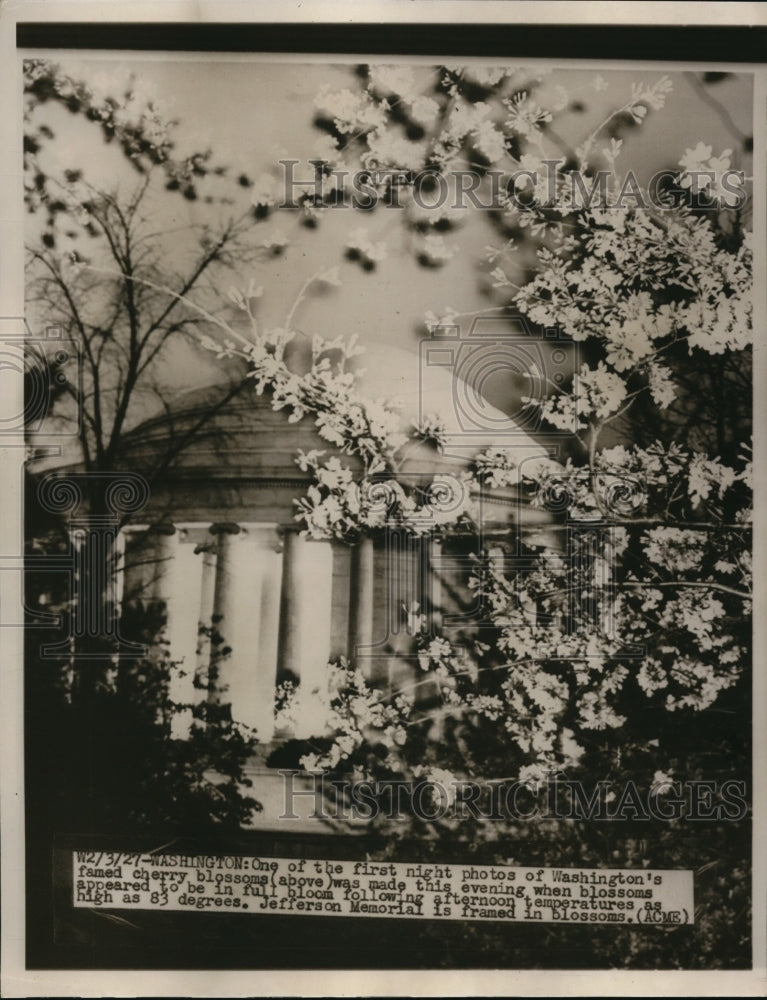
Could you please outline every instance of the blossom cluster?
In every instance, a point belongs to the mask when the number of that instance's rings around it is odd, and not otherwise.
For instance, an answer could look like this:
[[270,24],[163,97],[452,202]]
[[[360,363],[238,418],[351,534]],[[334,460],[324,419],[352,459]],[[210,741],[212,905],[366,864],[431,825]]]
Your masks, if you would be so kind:
[[[642,367],[651,372],[662,350],[675,341],[685,341],[689,349],[699,348],[711,353],[747,348],[751,337],[751,238],[747,235],[734,253],[718,246],[710,220],[677,209],[665,219],[655,219],[645,211],[613,210],[583,213],[579,235],[555,228],[552,236],[553,248],[540,250],[536,277],[516,294],[515,304],[537,324],[558,326],[576,341],[593,337],[604,343],[608,363],[622,375]],[[656,402],[664,402],[661,390],[656,390]]]
[[406,727],[411,704],[404,696],[388,700],[382,692],[370,686],[361,671],[352,667],[342,658],[328,664],[327,684],[313,691],[307,691],[286,681],[278,693],[278,710],[276,724],[278,728],[295,728],[302,716],[308,711],[313,719],[322,718],[325,723],[325,732],[318,732],[316,736],[321,737],[328,733],[336,734],[325,751],[309,752],[300,759],[301,766],[308,771],[334,769],[351,758],[364,746],[371,746],[384,755],[395,753],[396,749],[404,745],[407,738]]
[[[411,731],[429,732],[439,719],[464,718],[503,730],[523,769],[543,760],[564,766],[578,760],[587,733],[621,728],[627,721],[628,707],[638,694],[670,711],[706,708],[741,676],[745,657],[743,638],[731,624],[748,606],[750,580],[748,487],[750,462],[735,470],[718,459],[674,445],[599,448],[588,466],[545,458],[520,459],[504,448],[485,448],[459,477],[439,474],[415,487],[397,474],[397,459],[406,444],[427,432],[438,436],[439,422],[405,432],[396,408],[381,400],[362,400],[345,362],[359,350],[354,341],[314,339],[312,367],[303,375],[289,371],[281,351],[290,328],[263,332],[248,352],[259,389],[270,394],[274,408],[287,408],[290,421],[310,417],[333,450],[300,452],[296,463],[313,478],[296,506],[309,536],[350,541],[392,526],[428,538],[457,529],[479,532],[477,496],[483,491],[513,487],[526,491],[530,502],[566,519],[572,526],[567,547],[547,550],[532,542],[522,557],[503,540],[475,557],[466,586],[481,609],[480,624],[462,629],[460,639],[424,629],[426,619],[416,610],[412,655],[423,679],[385,696],[350,667],[331,667],[329,687],[319,692],[285,691],[283,714],[300,713],[302,697],[323,700],[325,750],[304,757],[306,768],[368,771],[381,761],[370,749],[383,746],[388,768],[398,773],[416,766],[408,757]],[[624,400],[623,374],[603,362],[577,372],[578,392],[571,394],[588,419],[608,417]],[[653,651],[643,657],[631,650],[643,648],[650,627],[654,634]],[[258,288],[231,298],[246,309]],[[411,697],[427,680],[432,698]],[[692,518],[704,519],[712,526],[690,527]],[[336,273],[322,274],[336,284]]]
[[[675,202],[647,209],[608,206],[608,194],[627,182],[617,173],[622,141],[605,133],[614,116],[629,115],[636,124],[663,107],[672,89],[668,76],[635,85],[626,100],[575,149],[577,167],[586,177],[595,164],[609,166],[607,182],[573,203],[563,172],[545,174],[547,130],[572,99],[557,85],[544,101],[545,82],[526,71],[451,67],[440,69],[372,66],[358,91],[322,92],[317,103],[337,131],[336,150],[369,168],[392,167],[408,172],[476,163],[524,170],[517,189],[531,200],[528,209],[509,199],[504,220],[519,227],[533,252],[532,273],[519,287],[505,265],[515,240],[488,249],[494,290],[538,327],[555,328],[587,348],[569,383],[552,385],[539,405],[542,419],[583,446],[579,458],[522,458],[501,446],[482,450],[463,473],[414,484],[401,474],[402,455],[418,439],[441,442],[440,420],[430,417],[408,430],[392,403],[362,399],[347,367],[345,340],[316,341],[311,369],[301,376],[288,370],[278,348],[292,327],[268,334],[249,354],[259,389],[294,419],[311,418],[330,448],[298,455],[298,464],[312,477],[296,513],[311,536],[351,541],[389,527],[456,545],[458,573],[449,586],[473,610],[460,627],[441,626],[417,604],[408,608],[409,668],[384,693],[347,665],[331,665],[327,692],[291,692],[285,703],[295,712],[302,696],[325,698],[327,724],[317,751],[302,758],[305,767],[451,774],[457,764],[443,738],[446,728],[466,747],[478,732],[493,732],[522,774],[542,763],[568,766],[580,760],[597,735],[625,730],[638,703],[672,713],[707,709],[742,677],[747,664],[746,618],[750,609],[750,463],[746,455],[734,463],[671,439],[649,445],[604,443],[604,430],[629,413],[636,399],[657,412],[672,410],[681,396],[676,373],[685,355],[714,357],[746,351],[751,344],[752,248],[748,233],[723,242],[711,220]],[[544,546],[533,532],[507,530],[487,539],[477,500],[486,491],[511,491],[550,514],[555,542]],[[412,244],[422,263],[434,266],[454,252],[447,235],[458,220],[409,204]],[[729,166],[727,150],[717,159],[705,144],[680,157],[679,187],[697,170]],[[386,250],[360,228],[348,236],[346,256],[372,266]],[[457,319],[451,307],[425,318],[429,329]],[[461,547],[468,535],[481,540],[468,558]],[[590,85],[599,94],[605,82],[597,76]]]
[[[54,102],[62,105],[70,111],[80,113],[99,125],[106,141],[118,143],[127,159],[139,173],[146,173],[150,166],[159,165],[165,173],[167,189],[177,191],[191,199],[196,197],[195,183],[210,172],[221,174],[225,169],[212,165],[210,150],[180,152],[177,147],[176,121],[168,115],[166,104],[145,82],[133,76],[124,85],[115,87],[115,79],[110,75],[93,75],[87,84],[62,71],[59,66],[44,59],[24,60],[24,81],[27,98],[26,117],[31,122],[34,110],[47,102]],[[30,182],[27,186],[28,205],[34,211],[46,197],[45,188]],[[24,154],[35,159],[37,142],[33,140]],[[40,134],[49,135],[51,130],[43,126]],[[41,176],[36,159],[37,175]]]

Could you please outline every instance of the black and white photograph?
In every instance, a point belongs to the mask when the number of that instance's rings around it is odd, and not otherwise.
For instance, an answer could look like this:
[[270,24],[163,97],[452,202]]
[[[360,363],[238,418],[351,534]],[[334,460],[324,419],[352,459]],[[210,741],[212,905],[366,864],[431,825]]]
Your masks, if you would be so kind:
[[22,8],[11,39],[14,186],[3,245],[17,296],[4,294],[0,318],[4,398],[0,442],[11,509],[2,552],[5,752],[3,870],[5,940],[6,995],[150,995],[167,983],[166,995],[305,995],[450,993],[581,995],[638,988],[648,995],[764,994],[764,843],[758,838],[764,774],[763,603],[754,600],[754,526],[764,485],[765,163],[765,28],[482,24],[352,24],[172,23],[45,20]]

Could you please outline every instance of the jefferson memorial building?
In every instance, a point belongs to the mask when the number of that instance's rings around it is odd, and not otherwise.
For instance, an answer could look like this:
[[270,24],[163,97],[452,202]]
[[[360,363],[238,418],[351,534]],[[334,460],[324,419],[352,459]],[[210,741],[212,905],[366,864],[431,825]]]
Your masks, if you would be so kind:
[[[232,719],[254,729],[264,749],[287,737],[301,739],[321,734],[324,728],[322,691],[328,661],[346,656],[374,685],[413,687],[422,701],[435,696],[426,683],[408,685],[419,673],[413,651],[414,633],[434,627],[455,598],[456,581],[467,565],[428,531],[418,538],[397,531],[351,544],[302,536],[295,499],[303,495],[312,479],[294,462],[298,450],[332,450],[319,435],[310,416],[291,424],[285,411],[274,411],[268,397],[247,388],[209,416],[229,387],[220,383],[181,394],[165,412],[143,422],[123,438],[121,466],[136,473],[151,468],[180,441],[189,440],[165,472],[153,479],[147,505],[121,530],[117,604],[161,602],[166,612],[166,637],[174,667],[171,698],[187,704],[206,698],[231,703]],[[499,440],[495,426],[509,426],[509,417],[482,402],[488,430],[464,434],[457,414],[455,376],[438,368],[419,374],[418,359],[399,348],[373,348],[364,355],[367,373],[359,386],[366,396],[402,399],[405,423],[421,412],[439,413],[457,446],[440,452],[435,444],[418,441],[402,469],[405,481],[438,474],[462,489],[460,474],[478,449],[500,444],[512,450],[518,463],[547,455],[521,428]],[[536,544],[555,544],[546,528],[551,516],[524,503],[518,489],[488,491],[482,504],[485,548],[521,535]],[[284,679],[300,685],[298,715],[289,731],[275,724],[275,690]],[[211,655],[211,622],[229,649],[206,690]],[[190,730],[192,712],[177,716],[173,736],[183,739]],[[255,781],[257,798],[265,799],[263,782]],[[270,823],[268,801],[260,822]]]

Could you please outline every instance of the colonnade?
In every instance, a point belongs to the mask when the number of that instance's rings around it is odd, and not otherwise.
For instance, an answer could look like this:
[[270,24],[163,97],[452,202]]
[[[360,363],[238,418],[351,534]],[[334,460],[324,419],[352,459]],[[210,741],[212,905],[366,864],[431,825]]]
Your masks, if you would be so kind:
[[[297,677],[302,690],[301,717],[296,720],[294,736],[301,738],[316,734],[318,700],[308,697],[326,683],[326,667],[332,652],[331,631],[334,615],[333,601],[339,585],[334,576],[334,547],[329,541],[311,539],[272,523],[178,523],[124,528],[121,548],[123,568],[119,576],[118,597],[121,603],[133,600],[162,603],[166,617],[165,635],[174,664],[170,694],[172,700],[187,704],[206,699],[230,702],[234,719],[255,729],[262,743],[274,738],[274,700],[278,674]],[[344,616],[348,624],[342,651],[346,656],[373,644],[374,584],[373,540],[366,538],[350,550]],[[202,625],[213,625],[230,654],[218,658]],[[187,736],[192,719],[191,708],[174,719],[174,736]],[[207,691],[195,685],[195,677],[207,677],[214,660],[217,668]]]
[[[327,683],[327,663],[342,654],[375,682],[411,690],[416,703],[440,702],[439,687],[413,665],[412,638],[416,633],[437,634],[443,622],[442,578],[468,569],[467,559],[443,556],[440,539],[393,531],[379,547],[367,536],[351,547],[302,536],[298,530],[273,523],[187,523],[130,526],[121,533],[122,570],[118,580],[118,602],[162,603],[166,617],[165,636],[173,664],[170,699],[186,705],[204,700],[229,702],[233,719],[255,729],[260,743],[270,742],[278,735],[275,731],[275,693],[279,677],[297,679],[301,694],[292,733],[298,739],[320,734],[325,724],[320,694]],[[174,737],[187,737],[193,720],[191,708],[174,716]],[[471,623],[472,611],[445,619],[447,629]],[[502,571],[505,558],[502,547],[489,547],[490,560]],[[536,605],[528,601],[523,614],[530,625],[536,624]],[[213,647],[210,631],[199,626],[211,626],[221,640]]]

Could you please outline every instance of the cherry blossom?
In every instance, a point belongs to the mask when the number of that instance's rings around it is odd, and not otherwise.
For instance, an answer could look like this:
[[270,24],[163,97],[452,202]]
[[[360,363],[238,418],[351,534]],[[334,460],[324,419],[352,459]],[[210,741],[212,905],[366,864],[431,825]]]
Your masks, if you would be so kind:
[[[446,718],[494,728],[522,775],[577,763],[598,734],[623,731],[639,698],[660,711],[701,711],[737,682],[744,665],[743,627],[751,605],[749,454],[734,463],[671,440],[640,446],[606,436],[639,400],[662,413],[674,409],[682,393],[673,360],[681,351],[694,358],[747,350],[751,342],[752,254],[750,235],[724,245],[709,219],[679,205],[610,205],[608,195],[622,189],[620,139],[604,140],[601,125],[578,148],[582,169],[598,147],[612,171],[607,189],[574,198],[563,172],[542,186],[543,134],[565,96],[556,91],[548,107],[522,87],[511,97],[470,102],[459,91],[463,70],[447,67],[442,96],[427,94],[426,77],[398,67],[374,67],[364,90],[319,94],[318,106],[334,116],[339,133],[354,141],[361,162],[411,170],[476,152],[519,171],[516,189],[536,196],[529,208],[509,205],[508,212],[531,234],[532,268],[521,284],[515,284],[514,241],[487,250],[495,294],[535,324],[555,328],[588,351],[568,383],[547,385],[544,398],[525,397],[546,425],[566,432],[582,450],[573,457],[518,460],[512,448],[484,448],[463,473],[414,484],[399,472],[402,456],[417,439],[442,440],[443,424],[436,414],[407,429],[391,401],[364,399],[346,362],[358,349],[352,341],[315,339],[310,371],[293,373],[276,347],[293,327],[290,322],[248,347],[230,340],[227,350],[250,358],[257,385],[290,420],[311,419],[329,448],[297,455],[298,467],[312,478],[296,502],[296,518],[308,536],[350,542],[395,528],[427,541],[481,538],[481,497],[489,491],[512,491],[553,518],[562,544],[545,547],[532,534],[506,535],[474,549],[456,586],[474,595],[477,617],[453,634],[436,627],[418,599],[404,607],[416,679],[378,689],[348,663],[329,664],[323,747],[301,758],[305,768],[452,777],[438,733]],[[641,123],[649,111],[661,111],[671,90],[670,78],[634,86],[621,109]],[[413,250],[430,267],[442,263],[457,251],[426,224],[412,237]],[[443,117],[435,136],[409,140],[389,113],[396,100],[416,118]],[[372,263],[383,258],[386,249],[361,226],[348,234],[346,247]],[[730,166],[702,143],[680,159],[679,184],[692,169]],[[424,318],[428,330],[459,323],[460,311],[446,305]],[[284,691],[284,713],[300,711],[301,687]],[[330,267],[314,279],[341,287],[340,271]],[[510,76],[486,70],[487,87],[501,87]],[[510,135],[522,145],[515,159],[506,151]],[[248,308],[249,298],[235,288],[234,304]],[[413,753],[426,746],[427,760]]]

